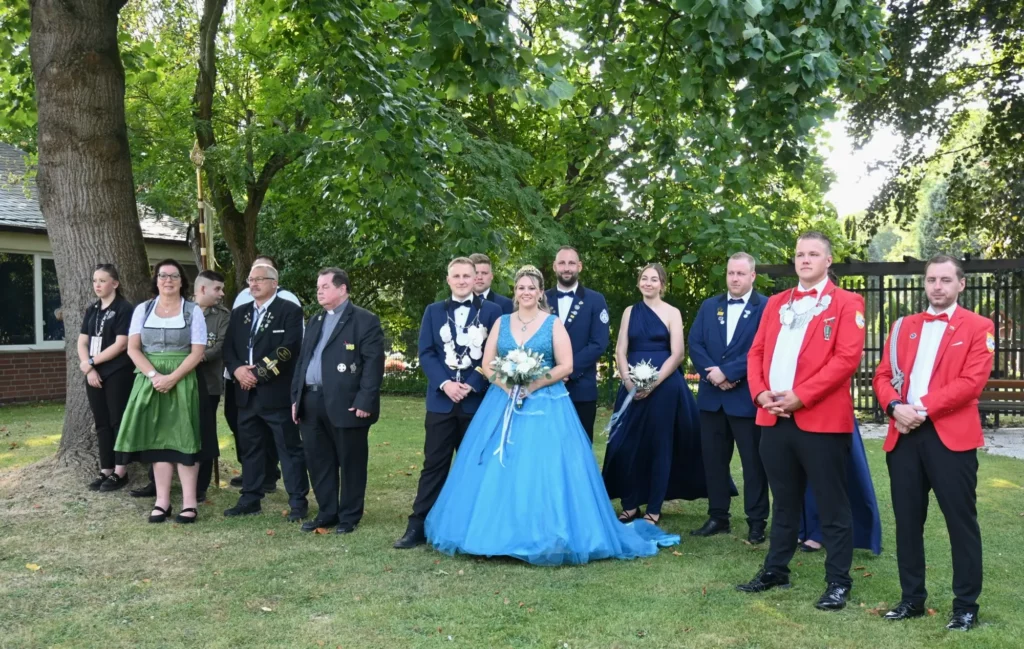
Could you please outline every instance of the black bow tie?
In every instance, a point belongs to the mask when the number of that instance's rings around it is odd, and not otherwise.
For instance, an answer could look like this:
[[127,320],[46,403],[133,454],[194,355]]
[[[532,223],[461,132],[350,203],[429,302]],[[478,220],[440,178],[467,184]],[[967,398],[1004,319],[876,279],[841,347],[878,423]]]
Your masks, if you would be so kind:
[[575,299],[575,291],[561,292],[563,291],[557,291],[557,298],[560,299],[567,297],[571,299]]
[[744,300],[741,298],[731,298],[727,301],[729,305],[736,304],[743,304]]
[[466,308],[470,308],[472,304],[472,300],[461,301],[452,300],[451,304],[455,309],[464,307]]

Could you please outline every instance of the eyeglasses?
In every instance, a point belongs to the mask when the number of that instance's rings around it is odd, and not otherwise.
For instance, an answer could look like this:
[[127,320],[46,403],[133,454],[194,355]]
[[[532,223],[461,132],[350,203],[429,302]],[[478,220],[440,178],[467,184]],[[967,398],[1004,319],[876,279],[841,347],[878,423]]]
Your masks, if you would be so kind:
[[159,273],[156,277],[160,280],[171,280],[176,281],[181,279],[181,275],[177,273],[171,274],[163,273]]
[[260,283],[266,281],[274,281],[276,278],[264,277],[248,277],[246,281],[250,284],[255,283]]

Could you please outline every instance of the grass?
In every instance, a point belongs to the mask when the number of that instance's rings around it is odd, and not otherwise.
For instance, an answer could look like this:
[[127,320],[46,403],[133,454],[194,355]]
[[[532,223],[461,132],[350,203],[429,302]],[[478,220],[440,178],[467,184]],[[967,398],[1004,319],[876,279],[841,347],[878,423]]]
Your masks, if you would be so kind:
[[[145,521],[150,502],[133,500],[123,492],[102,495],[85,491],[83,478],[58,470],[44,458],[55,450],[62,412],[59,406],[17,406],[0,410],[0,647],[446,647],[680,647],[813,648],[1018,647],[1022,614],[1018,585],[1024,562],[1019,542],[1024,506],[1024,462],[981,455],[979,508],[985,544],[985,589],[981,603],[983,626],[968,634],[950,634],[943,629],[952,596],[950,558],[944,525],[934,502],[926,533],[933,616],[893,626],[880,620],[876,610],[899,599],[892,515],[881,443],[866,442],[883,517],[885,552],[880,558],[857,550],[853,605],[840,613],[820,613],[811,606],[823,588],[823,552],[794,558],[794,589],[752,597],[735,592],[732,586],[753,576],[765,552],[739,540],[746,531],[739,515],[736,535],[697,541],[686,535],[681,546],[644,561],[605,561],[582,567],[536,568],[509,560],[443,556],[427,548],[401,552],[389,546],[403,532],[421,464],[423,404],[419,399],[390,397],[385,402],[383,419],[372,431],[367,512],[357,533],[348,536],[306,535],[285,521],[286,494],[271,494],[261,516],[227,520],[219,514],[237,498],[230,489],[214,490],[197,526],[149,525]],[[664,528],[683,534],[703,523],[706,503],[673,503],[665,509]],[[222,438],[222,481],[236,468],[229,434]]]

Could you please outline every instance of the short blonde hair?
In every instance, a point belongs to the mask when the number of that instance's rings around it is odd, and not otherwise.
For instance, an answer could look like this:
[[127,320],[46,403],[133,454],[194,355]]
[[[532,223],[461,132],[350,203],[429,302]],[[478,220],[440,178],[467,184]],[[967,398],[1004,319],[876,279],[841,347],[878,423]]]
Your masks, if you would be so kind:
[[458,265],[469,265],[475,268],[473,260],[467,257],[456,257],[449,262],[447,269],[450,270],[453,266]]
[[478,264],[485,264],[491,266],[492,262],[489,256],[485,254],[481,253],[474,253],[469,256],[469,260],[475,265]]
[[756,262],[753,256],[748,253],[740,251],[730,256],[728,261],[741,260],[747,261],[749,265],[752,272],[756,270]]

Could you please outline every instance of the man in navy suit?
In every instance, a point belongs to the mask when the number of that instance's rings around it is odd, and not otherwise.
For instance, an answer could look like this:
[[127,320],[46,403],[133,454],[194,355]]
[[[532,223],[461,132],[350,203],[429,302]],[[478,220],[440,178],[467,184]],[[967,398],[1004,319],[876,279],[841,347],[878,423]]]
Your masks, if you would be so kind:
[[709,519],[700,529],[690,532],[697,537],[730,532],[730,466],[734,442],[740,453],[744,485],[744,506],[748,524],[748,541],[755,544],[763,542],[769,509],[768,483],[759,453],[760,429],[755,424],[756,409],[745,383],[747,371],[747,355],[755,336],[767,299],[752,288],[756,276],[754,257],[741,251],[731,256],[727,266],[728,292],[704,301],[689,334],[689,351],[691,359],[701,378],[697,400],[700,412],[702,451],[709,497]]
[[584,267],[577,251],[569,246],[563,246],[558,252],[553,266],[557,280],[557,286],[547,291],[547,300],[565,326],[571,340],[573,356],[573,373],[564,380],[576,411],[588,436],[592,443],[598,396],[597,381],[597,363],[608,347],[610,334],[609,324],[610,318],[604,296],[591,289],[585,289],[579,282],[579,274]]
[[513,301],[509,298],[496,293],[490,289],[493,279],[492,264],[490,258],[484,253],[473,253],[469,258],[474,264],[476,272],[473,290],[475,294],[485,300],[496,303],[501,309],[502,314],[511,314],[513,310]]
[[393,546],[399,549],[409,549],[426,542],[423,523],[439,495],[449,472],[453,455],[458,448],[489,384],[484,375],[477,371],[482,359],[484,343],[492,326],[502,315],[500,307],[473,294],[476,270],[470,258],[460,257],[449,262],[447,280],[452,297],[428,306],[422,320],[418,347],[420,364],[428,380],[426,404],[424,460],[415,501],[405,534]]

